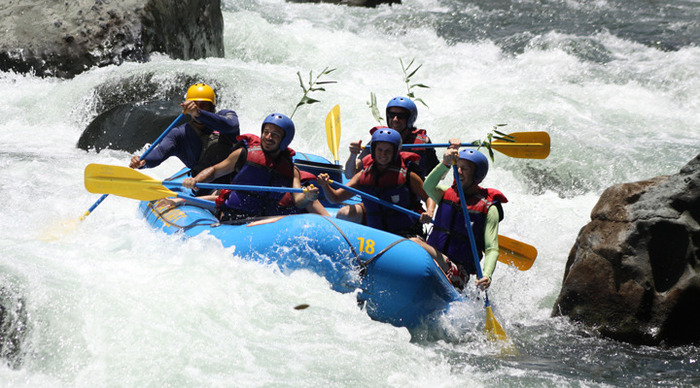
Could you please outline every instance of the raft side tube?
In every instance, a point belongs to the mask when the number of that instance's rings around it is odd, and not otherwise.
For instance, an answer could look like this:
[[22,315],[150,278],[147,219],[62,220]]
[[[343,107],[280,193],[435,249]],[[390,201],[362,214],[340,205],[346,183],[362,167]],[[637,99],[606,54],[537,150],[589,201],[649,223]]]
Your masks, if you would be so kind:
[[234,254],[242,258],[276,265],[283,271],[310,270],[326,278],[334,290],[341,292],[353,292],[359,289],[358,299],[364,302],[368,315],[373,319],[402,327],[414,327],[447,310],[451,302],[463,300],[461,294],[454,289],[447,278],[427,252],[417,244],[396,235],[339,219],[310,214],[270,217],[235,224],[220,224],[214,215],[206,209],[186,203],[178,206],[158,205],[158,201],[147,202],[143,201],[138,208],[150,224],[168,234],[180,233],[189,236],[207,233],[217,237],[225,247],[235,247]]

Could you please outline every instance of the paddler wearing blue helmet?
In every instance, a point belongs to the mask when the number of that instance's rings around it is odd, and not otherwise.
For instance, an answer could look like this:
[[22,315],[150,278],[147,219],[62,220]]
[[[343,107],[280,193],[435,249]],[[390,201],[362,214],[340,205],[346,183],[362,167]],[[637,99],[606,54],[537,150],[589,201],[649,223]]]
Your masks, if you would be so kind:
[[[294,165],[292,158],[295,153],[289,146],[295,136],[295,125],[290,118],[280,113],[272,113],[265,118],[261,126],[260,136],[248,134],[238,136],[239,146],[222,162],[204,170],[194,177],[183,180],[183,186],[193,188],[199,183],[209,182],[220,176],[236,173],[230,183],[243,185],[290,187],[301,188],[300,172]],[[221,221],[227,221],[255,217],[295,213],[294,207],[323,215],[329,215],[318,199],[319,189],[312,186],[301,193],[287,194],[283,193],[255,191],[222,191],[215,200]],[[289,202],[295,206],[290,207]]]
[[[418,114],[417,106],[410,98],[402,96],[391,98],[386,107],[386,118],[388,127],[395,130],[401,135],[403,144],[419,144],[432,143],[425,130],[414,127]],[[355,173],[361,169],[361,161],[370,151],[362,147],[362,141],[360,141],[351,142],[349,147],[350,155],[345,165],[345,172],[346,178],[350,179]],[[439,162],[434,148],[429,148],[425,149],[412,149],[411,151],[417,154],[421,158],[416,164],[418,175],[423,179],[427,173],[433,169]]]
[[[432,230],[424,246],[442,267],[455,287],[462,290],[471,274],[476,274],[475,264],[462,210],[457,184],[462,186],[465,197],[479,258],[482,262],[483,277],[474,281],[477,286],[484,289],[489,287],[499,254],[498,235],[499,222],[504,218],[502,204],[509,201],[499,190],[479,186],[488,173],[489,165],[487,157],[480,151],[474,148],[459,149],[460,139],[450,139],[450,146],[445,152],[442,162],[431,171],[424,183],[425,192],[439,205],[436,212]],[[454,182],[448,187],[439,184],[455,163],[458,168],[459,182]]]
[[[363,158],[360,170],[348,181],[347,186],[363,191],[386,202],[418,212],[421,216],[420,221],[408,215],[364,198],[360,204],[344,206],[337,213],[336,217],[367,225],[371,227],[407,237],[423,236],[422,223],[431,222],[435,204],[424,191],[422,178],[408,166],[420,158],[414,153],[401,151],[402,138],[398,131],[385,127],[377,127],[373,130],[370,154]],[[333,203],[340,203],[354,196],[354,193],[342,188],[335,189],[329,186],[328,174],[319,174],[317,181],[327,199]],[[421,200],[427,203],[428,211],[423,209]]]

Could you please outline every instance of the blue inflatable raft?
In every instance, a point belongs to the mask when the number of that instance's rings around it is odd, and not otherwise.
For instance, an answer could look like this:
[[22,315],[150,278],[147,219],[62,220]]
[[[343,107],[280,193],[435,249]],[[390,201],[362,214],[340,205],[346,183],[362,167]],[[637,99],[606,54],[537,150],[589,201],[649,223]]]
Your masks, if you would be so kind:
[[[461,295],[452,285],[428,253],[417,244],[399,236],[358,224],[314,214],[303,214],[262,218],[233,224],[221,224],[208,209],[189,204],[173,207],[153,201],[142,201],[139,210],[152,226],[170,234],[182,234],[192,236],[207,233],[218,238],[225,247],[235,247],[235,254],[245,259],[277,264],[284,271],[302,269],[311,270],[327,279],[335,290],[341,292],[353,292],[359,288],[358,298],[372,319],[402,327],[411,328],[430,323],[434,318],[447,311],[451,303],[462,299]],[[322,158],[305,154],[298,154],[295,161],[299,167],[312,173],[329,172],[334,179],[342,181],[342,169]]]

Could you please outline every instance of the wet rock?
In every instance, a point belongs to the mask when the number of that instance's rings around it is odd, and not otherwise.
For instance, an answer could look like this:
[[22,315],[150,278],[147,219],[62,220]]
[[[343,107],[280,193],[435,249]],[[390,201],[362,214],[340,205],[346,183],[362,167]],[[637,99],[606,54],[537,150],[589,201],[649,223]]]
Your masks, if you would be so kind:
[[82,107],[77,107],[76,113],[80,115],[95,116],[119,105],[127,103],[134,103],[158,100],[171,100],[179,103],[183,101],[188,87],[193,84],[204,80],[216,90],[220,90],[220,84],[214,80],[210,80],[205,75],[174,73],[163,74],[159,72],[146,72],[122,78],[108,80],[96,86],[86,98],[86,104]]
[[[174,73],[142,73],[123,78],[108,80],[94,88],[86,99],[86,103],[78,106],[73,113],[79,116],[93,117],[81,136],[77,145],[79,149],[100,151],[104,149],[124,150],[132,153],[141,149],[145,144],[152,143],[170,124],[181,112],[179,104],[183,101],[188,87],[193,84],[204,80],[217,91],[225,89],[224,83],[202,75]],[[189,115],[184,121],[189,120]],[[221,95],[217,93],[219,100]]]
[[[78,142],[78,148],[86,150],[93,150],[100,151],[107,148],[122,150],[133,153],[141,149],[145,144],[152,143],[177,117],[182,112],[178,102],[158,100],[138,103],[127,103],[119,105],[101,114],[91,122],[81,136]],[[188,119],[182,118],[179,123],[184,123]]]
[[594,184],[588,177],[576,175],[569,173],[564,177],[556,170],[549,168],[544,168],[533,166],[527,163],[520,165],[516,170],[521,174],[524,182],[530,192],[537,195],[541,195],[548,191],[552,191],[558,194],[559,198],[570,198],[582,195],[590,191]]
[[22,358],[29,328],[29,322],[25,299],[4,276],[0,276],[0,358],[10,367],[16,369],[21,368]]
[[582,228],[568,258],[561,291],[553,309],[553,316],[565,316],[596,329],[603,335],[618,340],[638,344],[700,344],[700,206],[700,154],[674,175],[657,177],[647,181],[615,185],[605,191],[592,211],[591,222]]
[[165,53],[173,58],[188,60],[212,56],[220,57],[224,56],[223,39],[223,18],[220,7],[220,0],[129,0],[115,1],[93,0],[76,0],[68,2],[24,0],[3,2],[0,6],[0,65],[0,71],[13,71],[21,73],[33,73],[39,76],[51,76],[70,78],[94,66],[105,66],[130,61],[147,61],[153,52]]

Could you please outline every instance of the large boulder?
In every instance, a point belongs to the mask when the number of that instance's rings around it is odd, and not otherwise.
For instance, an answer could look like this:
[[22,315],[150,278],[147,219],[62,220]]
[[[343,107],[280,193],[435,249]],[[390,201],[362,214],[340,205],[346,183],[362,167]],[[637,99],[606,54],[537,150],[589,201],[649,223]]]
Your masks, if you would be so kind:
[[700,154],[674,175],[657,177],[647,181],[615,185],[605,191],[592,211],[591,222],[582,228],[568,258],[561,291],[553,309],[553,316],[567,316],[597,330],[603,335],[614,339],[637,344],[700,344],[700,188]]
[[[110,79],[95,87],[85,100],[90,102],[80,106],[90,111],[78,112],[94,117],[80,137],[77,145],[79,149],[100,151],[104,149],[113,149],[134,152],[142,148],[145,144],[153,142],[181,112],[179,104],[183,101],[187,88],[192,84],[206,78],[201,75],[176,73],[160,74],[156,72],[148,72],[117,79]],[[223,87],[218,81],[209,82],[216,91]]]
[[[116,149],[134,153],[148,143],[153,143],[165,129],[169,127],[182,111],[177,102],[157,100],[138,103],[126,103],[115,107],[99,115],[88,126],[79,139],[78,148],[86,150],[100,151],[104,149]],[[179,120],[179,124],[186,122],[184,118]]]
[[220,0],[122,0],[118,1],[98,0],[47,1],[33,0],[4,0],[0,6],[0,66],[1,71],[31,72],[39,76],[51,76],[70,78],[94,66],[120,64],[124,61],[147,61],[152,52],[161,52],[177,59],[195,59],[211,56],[223,57],[224,53],[223,40],[223,18],[220,7]]

